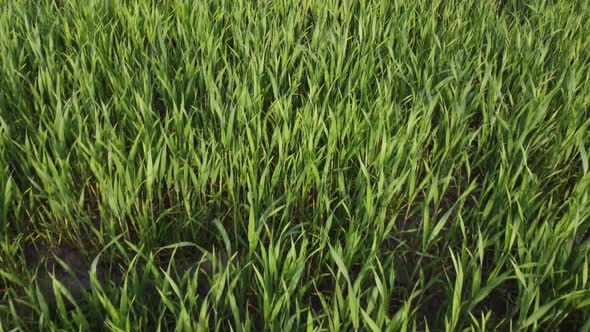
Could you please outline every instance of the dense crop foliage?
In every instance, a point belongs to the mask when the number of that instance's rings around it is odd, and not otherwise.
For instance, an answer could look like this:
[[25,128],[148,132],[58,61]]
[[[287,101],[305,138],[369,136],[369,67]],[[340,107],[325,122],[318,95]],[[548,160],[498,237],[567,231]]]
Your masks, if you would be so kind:
[[0,330],[180,330],[288,331],[293,330],[590,330],[590,285],[588,267],[590,249],[590,2],[585,0],[432,0],[302,0],[39,1],[0,0]]

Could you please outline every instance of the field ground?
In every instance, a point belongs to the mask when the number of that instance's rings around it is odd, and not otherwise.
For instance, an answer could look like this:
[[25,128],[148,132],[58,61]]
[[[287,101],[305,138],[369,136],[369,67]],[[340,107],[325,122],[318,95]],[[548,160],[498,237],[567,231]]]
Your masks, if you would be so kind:
[[69,330],[285,331],[354,330],[381,331],[590,330],[590,289],[588,261],[590,252],[590,0],[398,0],[290,0],[152,1],[0,0],[0,331]]

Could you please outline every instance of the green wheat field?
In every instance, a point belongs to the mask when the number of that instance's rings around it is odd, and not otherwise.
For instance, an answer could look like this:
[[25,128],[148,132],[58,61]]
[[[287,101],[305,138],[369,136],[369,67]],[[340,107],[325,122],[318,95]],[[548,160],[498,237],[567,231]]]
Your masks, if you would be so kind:
[[0,331],[590,331],[590,0],[77,0],[0,0]]

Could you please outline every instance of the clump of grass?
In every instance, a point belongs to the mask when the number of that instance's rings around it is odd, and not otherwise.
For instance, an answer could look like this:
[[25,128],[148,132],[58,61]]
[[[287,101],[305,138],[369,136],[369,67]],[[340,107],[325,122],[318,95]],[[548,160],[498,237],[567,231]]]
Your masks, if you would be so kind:
[[590,330],[588,259],[590,252],[590,129],[590,24],[590,4],[586,1],[288,1],[46,1],[0,1],[0,330],[68,329],[117,330],[321,330]]

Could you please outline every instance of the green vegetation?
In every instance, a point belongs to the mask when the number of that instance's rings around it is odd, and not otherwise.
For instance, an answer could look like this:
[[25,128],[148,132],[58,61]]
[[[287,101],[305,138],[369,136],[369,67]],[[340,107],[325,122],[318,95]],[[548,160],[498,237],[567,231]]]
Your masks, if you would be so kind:
[[46,1],[0,0],[0,330],[175,330],[181,331],[448,330],[589,330],[590,184],[590,1],[584,0],[418,0],[302,0]]

